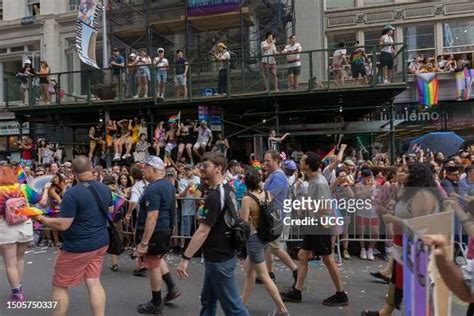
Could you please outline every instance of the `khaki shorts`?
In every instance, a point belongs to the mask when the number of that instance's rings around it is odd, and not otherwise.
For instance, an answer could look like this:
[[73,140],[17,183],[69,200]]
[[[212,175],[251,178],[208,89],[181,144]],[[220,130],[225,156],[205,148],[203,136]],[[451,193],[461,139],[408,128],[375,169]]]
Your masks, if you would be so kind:
[[33,228],[32,221],[29,219],[25,222],[14,225],[9,226],[3,216],[0,220],[0,245],[16,243],[20,243],[31,242],[33,241]]
[[275,240],[271,242],[268,243],[268,248],[270,251],[275,250],[284,249],[285,245],[285,243],[281,241],[281,236]]

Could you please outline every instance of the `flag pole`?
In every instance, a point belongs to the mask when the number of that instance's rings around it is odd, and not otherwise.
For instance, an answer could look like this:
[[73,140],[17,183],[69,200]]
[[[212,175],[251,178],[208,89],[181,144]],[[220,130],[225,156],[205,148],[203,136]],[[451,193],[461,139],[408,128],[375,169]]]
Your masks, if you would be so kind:
[[107,0],[103,0],[103,18],[102,16],[103,22],[102,36],[103,46],[103,69],[106,69],[108,65],[108,57],[107,38],[107,20],[106,16],[107,4],[108,6]]

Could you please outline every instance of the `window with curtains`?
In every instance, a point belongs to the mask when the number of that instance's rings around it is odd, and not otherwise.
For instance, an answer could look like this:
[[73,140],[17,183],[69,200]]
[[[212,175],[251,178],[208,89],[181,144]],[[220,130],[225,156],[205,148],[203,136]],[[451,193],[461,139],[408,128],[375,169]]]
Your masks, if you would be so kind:
[[415,56],[419,55],[423,55],[425,57],[434,57],[435,53],[434,29],[434,25],[416,25],[412,26],[408,26],[403,28],[403,41],[407,46],[407,57],[408,61],[412,60]]

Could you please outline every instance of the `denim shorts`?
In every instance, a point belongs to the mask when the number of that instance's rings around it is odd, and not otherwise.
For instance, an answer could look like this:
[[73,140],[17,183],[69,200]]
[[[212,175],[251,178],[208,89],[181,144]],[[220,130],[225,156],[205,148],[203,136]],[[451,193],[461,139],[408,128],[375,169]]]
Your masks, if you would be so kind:
[[186,86],[186,76],[185,78],[184,74],[180,74],[182,75],[176,75],[174,79],[175,86]]
[[157,70],[157,82],[159,83],[163,82],[166,83],[167,81],[167,71],[163,70]]
[[266,242],[262,242],[258,236],[256,235],[258,234],[252,234],[249,238],[247,242],[247,254],[250,262],[253,263],[257,264],[261,263],[265,261],[265,249],[268,243]]

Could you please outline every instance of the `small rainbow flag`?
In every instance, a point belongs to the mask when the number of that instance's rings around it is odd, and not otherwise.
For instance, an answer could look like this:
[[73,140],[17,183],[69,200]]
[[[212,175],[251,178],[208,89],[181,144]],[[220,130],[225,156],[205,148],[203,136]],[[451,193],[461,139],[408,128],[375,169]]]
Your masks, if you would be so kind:
[[112,200],[114,208],[113,213],[108,215],[110,216],[112,221],[113,220],[120,209],[126,201],[126,199],[112,192]]
[[260,161],[256,160],[254,160],[251,162],[251,166],[257,170],[262,170],[262,166]]
[[329,163],[331,157],[335,156],[336,146],[335,146],[323,157],[322,162],[326,163],[325,164]]
[[417,83],[418,99],[419,103],[423,105],[432,106],[438,104],[439,88],[439,84],[438,79],[436,73],[423,73],[421,74],[417,74]]
[[26,184],[21,184],[21,186],[20,188],[23,194],[28,201],[29,203],[34,204],[38,203],[42,198],[42,195],[38,193],[30,186]]
[[170,117],[169,118],[168,122],[171,123],[179,123],[181,116],[181,111],[176,115],[174,115]]
[[25,173],[21,165],[18,165],[17,168],[17,174],[18,182],[21,184],[27,182],[27,178]]

